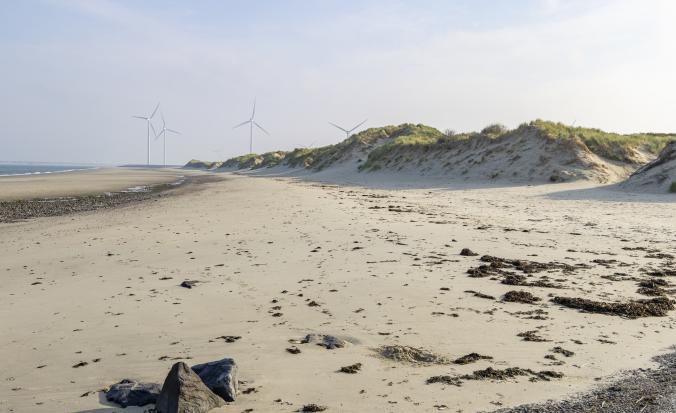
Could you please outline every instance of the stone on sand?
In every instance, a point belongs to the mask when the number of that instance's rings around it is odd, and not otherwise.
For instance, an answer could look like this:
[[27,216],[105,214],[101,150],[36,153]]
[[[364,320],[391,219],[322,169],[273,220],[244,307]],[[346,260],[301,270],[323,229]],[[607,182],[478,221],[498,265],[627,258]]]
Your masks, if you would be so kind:
[[235,401],[238,390],[238,368],[234,359],[230,358],[224,358],[224,359],[193,366],[192,369],[201,379],[209,389],[226,401],[230,402]]
[[213,409],[225,405],[224,400],[214,393],[203,383],[202,379],[183,362],[179,362],[173,365],[164,382],[155,407],[158,413],[205,413]]
[[112,385],[106,392],[106,399],[119,405],[124,408],[128,406],[146,406],[144,405],[155,403],[161,390],[160,385],[156,383],[142,383],[132,380],[124,379],[118,383]]

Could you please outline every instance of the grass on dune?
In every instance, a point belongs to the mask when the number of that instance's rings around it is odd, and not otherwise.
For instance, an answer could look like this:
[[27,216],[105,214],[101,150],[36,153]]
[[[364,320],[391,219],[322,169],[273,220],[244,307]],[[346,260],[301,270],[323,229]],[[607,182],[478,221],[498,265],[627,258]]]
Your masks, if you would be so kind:
[[294,150],[287,155],[286,162],[291,167],[301,166],[309,169],[320,170],[349,155],[354,150],[362,150],[367,151],[372,149],[371,153],[380,147],[376,146],[384,140],[390,140],[396,144],[409,145],[418,145],[430,142],[442,135],[438,130],[424,125],[403,124],[396,126],[389,126],[367,129],[352,136],[336,144],[312,149],[304,148]]
[[676,139],[676,134],[654,133],[617,134],[593,128],[576,127],[539,119],[528,123],[521,124],[517,129],[511,130],[500,124],[495,123],[487,126],[479,132],[456,133],[450,130],[444,133],[432,127],[420,124],[406,124],[369,128],[335,144],[316,148],[298,148],[289,152],[278,151],[265,153],[261,155],[249,154],[229,159],[223,166],[242,168],[259,168],[280,165],[310,169],[318,171],[355,154],[367,154],[367,160],[359,166],[359,170],[376,170],[381,168],[386,160],[411,149],[411,156],[415,156],[415,151],[437,150],[442,151],[457,147],[459,144],[477,139],[498,139],[529,132],[535,129],[543,136],[552,139],[575,139],[584,143],[593,153],[604,158],[615,161],[635,163],[641,160],[636,155],[637,149],[656,156],[668,142]]
[[578,137],[593,153],[608,159],[625,162],[630,162],[634,161],[633,150],[640,149],[657,156],[667,143],[676,138],[676,134],[656,133],[650,133],[620,134],[607,132],[594,128],[575,127],[549,121],[535,120],[529,124],[538,128],[549,137],[562,139]]

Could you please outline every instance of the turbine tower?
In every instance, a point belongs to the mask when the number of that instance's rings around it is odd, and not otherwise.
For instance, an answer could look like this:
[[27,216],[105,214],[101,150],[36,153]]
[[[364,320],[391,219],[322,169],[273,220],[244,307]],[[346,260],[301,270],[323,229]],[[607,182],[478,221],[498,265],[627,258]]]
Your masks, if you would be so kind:
[[162,122],[162,127],[161,131],[157,134],[156,135],[156,141],[162,134],[163,140],[163,164],[165,168],[166,166],[166,133],[168,132],[181,135],[181,133],[175,130],[170,129],[166,127],[166,124],[162,111],[160,111]]
[[250,119],[239,124],[234,126],[233,129],[249,124],[250,126],[250,149],[249,153],[253,153],[252,145],[253,137],[253,127],[255,126],[257,127],[266,134],[269,135],[269,133],[260,125],[254,120],[256,109],[256,100],[254,100],[253,109]]
[[159,101],[154,110],[150,116],[132,116],[132,117],[145,120],[147,123],[147,165],[150,165],[150,129],[152,128],[154,136],[156,134],[155,129],[151,122],[151,118],[152,119],[156,113],[160,105]]
[[346,138],[349,138],[353,131],[354,131],[362,125],[368,120],[366,119],[352,128],[351,129],[347,129],[337,125],[331,122],[327,122],[331,125],[341,130],[346,133]]

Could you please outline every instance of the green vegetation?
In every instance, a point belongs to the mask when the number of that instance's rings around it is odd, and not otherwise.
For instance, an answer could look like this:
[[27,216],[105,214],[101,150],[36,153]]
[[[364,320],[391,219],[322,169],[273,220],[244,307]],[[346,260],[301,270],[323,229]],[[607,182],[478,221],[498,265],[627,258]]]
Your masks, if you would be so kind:
[[481,134],[488,136],[491,136],[496,137],[504,134],[509,131],[508,130],[504,125],[498,123],[494,123],[485,127],[485,128],[481,130]]
[[[625,135],[605,132],[598,129],[568,126],[563,124],[538,119],[529,123],[524,123],[514,130],[509,130],[503,125],[496,123],[488,125],[479,132],[457,133],[450,129],[442,133],[435,128],[420,124],[402,124],[366,129],[336,144],[315,148],[298,148],[289,152],[278,151],[261,154],[249,154],[229,159],[221,166],[241,169],[270,167],[280,165],[310,169],[319,171],[343,160],[366,157],[365,161],[359,166],[359,170],[374,171],[388,166],[393,161],[417,163],[423,162],[427,157],[427,153],[444,152],[453,149],[462,151],[466,144],[471,144],[475,140],[496,140],[536,133],[543,138],[559,140],[570,140],[581,147],[585,145],[592,152],[606,159],[637,164],[643,160],[638,151],[657,155],[669,141],[676,139],[676,134],[641,133]],[[192,160],[185,166],[206,169],[213,167],[215,163]]]
[[434,128],[420,124],[403,124],[398,126],[389,126],[381,129],[385,129],[388,141],[373,149],[368,155],[367,161],[358,168],[361,170],[376,170],[381,168],[379,161],[392,151],[408,147],[427,147],[437,144],[440,139],[448,138],[449,139],[456,139],[458,135],[446,135]]
[[676,181],[675,181],[671,183],[669,190],[670,193],[676,193]]
[[595,154],[610,160],[635,163],[637,161],[634,150],[642,150],[656,156],[668,142],[676,138],[676,134],[641,133],[625,135],[607,132],[594,128],[574,127],[539,119],[528,124],[539,129],[548,137],[558,139],[571,139],[578,138]]
[[363,151],[376,150],[383,141],[391,142],[395,141],[399,144],[416,145],[434,141],[443,135],[438,130],[424,125],[403,124],[396,126],[389,126],[367,129],[352,136],[337,144],[311,149],[297,149],[289,153],[286,158],[286,163],[292,167],[300,166],[310,169],[321,170],[350,155],[356,151]]
[[253,167],[271,167],[279,165],[285,158],[288,152],[280,151],[274,151],[272,152],[268,152],[263,154],[258,157],[260,161],[259,165]]
[[215,166],[215,162],[202,161],[194,159],[191,159],[185,166],[184,164],[184,168],[197,169],[209,169]]
[[240,169],[249,168],[256,166],[260,156],[254,153],[243,155],[226,160],[220,167],[227,168],[236,168]]

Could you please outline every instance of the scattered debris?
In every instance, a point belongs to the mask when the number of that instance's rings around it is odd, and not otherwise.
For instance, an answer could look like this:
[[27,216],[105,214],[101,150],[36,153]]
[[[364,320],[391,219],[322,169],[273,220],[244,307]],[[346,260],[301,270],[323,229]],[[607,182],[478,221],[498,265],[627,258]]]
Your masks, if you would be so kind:
[[518,337],[522,337],[523,341],[538,342],[546,342],[550,341],[538,335],[536,330],[531,330],[526,332],[518,333],[517,335]]
[[573,351],[567,350],[559,346],[557,346],[551,349],[552,352],[564,355],[566,357],[570,357],[574,355],[575,354]]
[[516,367],[501,369],[496,369],[489,367],[485,369],[475,371],[471,374],[456,376],[443,375],[430,377],[426,381],[427,384],[440,383],[457,386],[461,386],[463,380],[487,380],[502,381],[521,376],[530,376],[530,381],[549,381],[552,379],[559,379],[563,377],[563,373],[548,370],[538,371]]
[[217,340],[222,340],[227,343],[233,343],[242,338],[240,337],[242,336],[235,336],[223,335],[225,336],[220,336],[215,338],[211,340],[209,340],[209,342],[213,342]]
[[339,371],[343,373],[351,374],[355,374],[359,371],[361,370],[362,364],[360,363],[356,363],[351,365],[341,367]]
[[313,404],[304,405],[301,409],[300,412],[319,412],[327,410],[327,407],[325,406],[318,405],[313,403]]
[[471,353],[454,360],[453,363],[463,365],[473,363],[479,360],[491,360],[494,358],[490,356],[481,355],[475,352]]
[[509,291],[503,296],[502,301],[509,302],[516,302],[521,303],[532,304],[536,302],[541,301],[541,298],[535,296],[529,292],[523,291]]
[[348,342],[342,339],[335,336],[330,335],[316,334],[307,334],[302,340],[298,341],[293,340],[290,342],[296,342],[302,344],[314,343],[327,349],[343,348],[347,346]]
[[384,345],[375,350],[381,356],[390,360],[415,364],[449,364],[450,360],[447,358],[433,353],[424,349],[407,346],[395,345]]
[[666,316],[670,310],[674,310],[674,305],[672,301],[665,297],[659,297],[651,299],[641,300],[635,300],[623,303],[612,303],[589,300],[583,298],[561,297],[557,296],[552,299],[553,302],[567,307],[582,310],[588,312],[619,316],[628,318],[651,317],[657,317]]
[[495,297],[490,295],[479,292],[472,290],[466,290],[463,292],[473,294],[475,297],[493,300],[495,300]]

